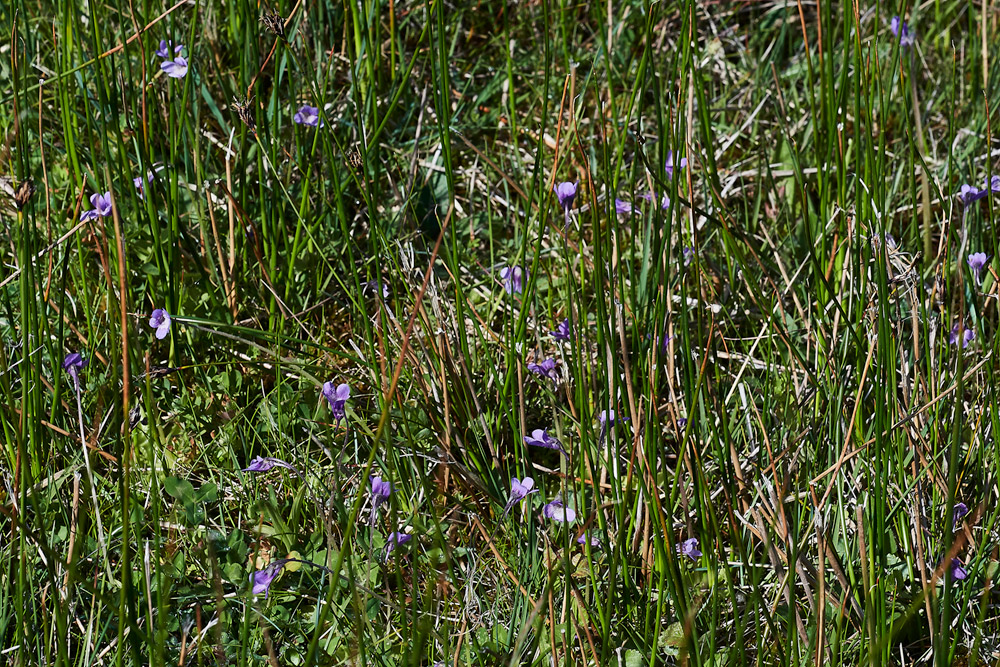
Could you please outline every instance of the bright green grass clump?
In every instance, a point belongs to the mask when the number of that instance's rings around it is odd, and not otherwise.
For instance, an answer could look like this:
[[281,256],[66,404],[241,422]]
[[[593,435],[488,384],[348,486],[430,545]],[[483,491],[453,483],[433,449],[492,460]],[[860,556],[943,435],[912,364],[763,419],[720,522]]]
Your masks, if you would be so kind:
[[967,2],[905,7],[820,3],[630,3],[278,2],[86,3],[38,0],[0,6],[0,182],[4,239],[0,246],[0,422],[0,663],[16,665],[723,665],[994,664],[1000,655],[993,588],[998,565],[997,320],[992,132],[998,112],[996,17]]

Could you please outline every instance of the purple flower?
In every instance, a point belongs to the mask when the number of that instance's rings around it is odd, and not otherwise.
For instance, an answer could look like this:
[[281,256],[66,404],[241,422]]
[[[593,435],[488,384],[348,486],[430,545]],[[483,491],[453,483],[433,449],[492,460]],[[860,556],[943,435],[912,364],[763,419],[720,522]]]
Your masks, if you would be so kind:
[[62,364],[62,368],[66,370],[74,382],[75,387],[79,390],[79,370],[86,366],[90,361],[84,358],[80,352],[72,352],[66,355]]
[[[140,200],[144,200],[144,189],[145,183],[142,177],[139,176],[133,179],[134,186],[135,186],[138,192],[138,196]],[[146,182],[152,183],[154,175],[151,171],[147,173]]]
[[[984,179],[984,189],[991,191],[994,193],[1000,193],[1000,175],[994,175],[988,179]],[[984,192],[982,196],[986,196]]]
[[600,426],[599,443],[603,443],[609,427],[613,427],[617,423],[624,423],[628,419],[623,417],[616,417],[616,412],[612,409],[610,410],[602,410],[598,415],[598,419]]
[[530,272],[525,268],[518,266],[501,268],[500,277],[503,282],[503,287],[507,294],[519,294],[523,293],[524,283],[530,278]]
[[890,29],[893,35],[899,38],[901,47],[908,47],[913,45],[915,40],[915,31],[911,31],[904,20],[902,23],[899,16],[893,16],[890,23]]
[[364,283],[362,285],[363,294],[368,295],[377,295],[381,291],[383,299],[387,299],[389,296],[389,289],[388,284],[380,282],[376,280],[372,280]]
[[967,348],[971,341],[974,340],[976,334],[974,329],[970,328],[967,329],[963,327],[961,323],[956,323],[953,327],[949,335],[949,344],[958,345],[961,339],[963,349]]
[[[164,40],[160,40],[159,45],[159,49],[155,51],[155,55],[160,58],[169,59],[174,54],[179,54],[185,46],[181,45],[174,46],[172,41]],[[172,48],[173,53],[170,52]]]
[[960,191],[959,196],[963,206],[967,206],[976,201],[985,197],[989,191],[988,189],[980,190],[968,184],[962,184]]
[[[668,195],[665,192],[660,200],[661,209],[666,210],[670,207],[670,200]],[[640,198],[651,202],[656,199],[656,195],[655,191],[651,191],[650,193],[639,195]]]
[[696,560],[702,556],[702,552],[698,548],[699,538],[690,538],[677,545],[677,550],[679,554],[687,556],[693,560]]
[[152,313],[149,322],[149,326],[155,329],[155,335],[157,339],[162,340],[168,335],[172,321],[170,314],[164,309],[157,308]]
[[512,478],[511,483],[511,490],[509,498],[505,506],[503,514],[504,518],[508,514],[515,504],[526,498],[528,495],[537,491],[534,487],[534,480],[530,477],[526,477],[520,481],[516,478]]
[[576,513],[574,509],[565,506],[560,498],[557,498],[542,507],[542,514],[551,520],[560,523],[573,523],[576,518]]
[[293,117],[293,121],[297,124],[305,125],[311,127],[317,127],[320,125],[319,108],[308,105],[302,105]]
[[80,221],[95,220],[99,217],[106,217],[111,215],[112,211],[112,203],[110,191],[103,194],[95,193],[90,198],[92,209],[82,213]]
[[[674,170],[673,154],[673,150],[668,150],[665,165],[666,174],[668,178],[672,178]],[[679,169],[687,168],[688,162],[687,158],[681,158],[677,167]]]
[[383,481],[378,475],[370,477],[372,501],[372,522],[374,523],[375,514],[379,507],[388,500],[393,490],[392,484],[387,481]]
[[981,285],[981,272],[987,264],[989,257],[984,253],[980,252],[970,254],[967,259],[968,265],[972,271],[977,285]]
[[185,77],[188,71],[189,67],[187,59],[181,56],[177,56],[173,61],[167,60],[161,63],[161,69],[165,72],[168,77],[179,79]]
[[967,570],[963,565],[961,559],[957,558],[953,558],[951,562],[951,575],[954,580],[963,580],[967,578],[968,574]]
[[616,213],[623,215],[631,214],[633,212],[633,208],[632,204],[626,201],[616,198],[615,201],[615,207]]
[[245,472],[267,472],[276,467],[285,468],[297,472],[295,467],[277,458],[271,457],[264,457],[256,456],[247,468],[241,469]]
[[550,334],[556,341],[564,341],[570,339],[570,325],[568,319],[565,319],[557,325],[556,329],[550,332]]
[[693,247],[685,246],[682,251],[683,261],[684,266],[686,267],[690,265],[694,258],[695,254]]
[[389,554],[398,546],[400,546],[408,542],[412,539],[412,536],[408,534],[399,532],[393,532],[388,537],[386,546],[385,559],[388,560]]
[[560,206],[566,211],[568,216],[568,211],[572,206],[575,197],[577,193],[577,182],[561,182],[553,187],[553,190],[557,196]]
[[527,366],[528,370],[534,373],[558,383],[560,379],[560,375],[556,369],[556,363],[554,359],[550,358],[546,358],[540,363],[529,363]]
[[534,429],[530,436],[524,436],[523,440],[528,445],[543,448],[557,450],[565,454],[565,452],[560,442],[555,438],[548,434],[547,430],[539,429]]
[[952,530],[956,526],[959,521],[966,516],[969,512],[967,505],[961,502],[959,502],[954,505],[953,510],[953,517]]
[[351,392],[350,386],[344,383],[335,386],[333,381],[326,381],[322,388],[322,394],[328,400],[333,418],[337,424],[346,417],[346,402],[350,398]]
[[[592,548],[598,548],[600,545],[600,540],[596,535],[590,534],[589,537],[589,542]],[[582,545],[587,543],[588,539],[588,533],[583,533],[577,538],[576,542]]]
[[267,599],[269,592],[269,588],[274,581],[279,575],[284,567],[289,561],[289,559],[279,559],[274,561],[261,570],[255,572],[251,575],[250,579],[252,586],[252,594],[258,595],[262,592],[265,593],[265,599]]

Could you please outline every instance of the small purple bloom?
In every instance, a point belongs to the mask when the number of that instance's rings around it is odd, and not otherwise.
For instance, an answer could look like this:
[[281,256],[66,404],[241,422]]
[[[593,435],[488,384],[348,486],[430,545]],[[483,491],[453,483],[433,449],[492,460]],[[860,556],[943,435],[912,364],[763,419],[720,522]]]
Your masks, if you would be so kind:
[[542,511],[543,515],[552,520],[558,523],[573,523],[576,518],[576,513],[574,509],[565,506],[563,502],[559,497],[549,503],[543,506]]
[[241,469],[245,472],[267,472],[276,467],[285,468],[297,472],[293,466],[277,458],[271,457],[264,457],[256,456],[247,468]]
[[506,294],[523,293],[524,283],[529,279],[530,275],[528,269],[518,266],[501,268],[500,275]]
[[317,127],[320,125],[319,108],[308,105],[302,105],[293,117],[293,121],[297,124],[305,125],[311,127]]
[[[665,165],[666,174],[668,178],[672,178],[674,170],[673,154],[673,150],[668,150]],[[680,158],[679,164],[677,166],[678,169],[683,169],[687,167],[688,163],[687,158]]]
[[967,505],[962,502],[959,502],[954,505],[953,510],[953,521],[952,528],[954,528],[960,520],[966,516],[969,512]]
[[170,314],[164,309],[157,308],[152,313],[149,322],[149,326],[155,329],[155,335],[157,339],[162,340],[168,335],[172,321]]
[[959,196],[963,206],[967,206],[985,197],[989,193],[988,189],[981,190],[968,184],[962,184],[960,191]]
[[628,418],[616,417],[616,412],[612,409],[610,410],[602,410],[598,415],[598,419],[600,426],[599,443],[603,443],[609,427],[613,427],[617,423],[624,423]]
[[526,366],[529,371],[558,383],[560,379],[560,375],[556,369],[556,363],[554,359],[550,358],[546,358],[540,363],[530,363]]
[[565,454],[565,452],[560,442],[555,438],[548,434],[547,430],[539,429],[534,429],[530,436],[524,436],[523,440],[528,445],[543,448],[557,450]]
[[392,484],[387,481],[383,481],[378,475],[370,477],[372,502],[371,515],[372,524],[374,524],[376,513],[379,507],[388,500],[393,490]]
[[[133,179],[134,186],[136,187],[138,196],[140,200],[144,200],[144,191],[145,183],[142,177],[140,176]],[[146,182],[151,183],[155,175],[151,172],[147,172],[147,177]]]
[[589,537],[589,542],[592,548],[596,548],[600,546],[600,540],[596,535],[590,534],[588,537],[588,533],[583,533],[577,538],[576,542],[582,545],[587,543]]
[[570,340],[570,326],[568,318],[558,324],[555,330],[551,331],[551,336],[558,341]]
[[270,586],[279,575],[284,567],[290,561],[287,559],[279,559],[274,561],[261,570],[255,572],[251,575],[250,579],[252,586],[252,594],[258,595],[262,592],[265,593],[265,600],[268,596]]
[[626,201],[616,198],[615,201],[615,207],[616,213],[623,215],[631,214],[633,212],[633,208],[632,204]]
[[399,532],[393,532],[388,537],[386,546],[385,559],[388,560],[389,554],[398,546],[400,546],[408,542],[412,539],[412,536],[408,534]]
[[350,386],[345,383],[334,385],[333,381],[328,381],[323,384],[322,394],[328,401],[335,423],[339,423],[346,415],[346,402],[350,398],[351,392]]
[[[660,205],[663,210],[669,209],[670,205],[670,200],[668,195],[665,192],[660,200]],[[656,195],[655,190],[647,194],[639,195],[640,198],[651,202],[656,200]]]
[[984,253],[980,252],[970,254],[967,259],[968,266],[969,266],[973,273],[976,284],[981,286],[981,272],[987,264],[989,257]]
[[84,358],[80,352],[72,352],[66,355],[62,364],[63,369],[66,370],[74,382],[75,387],[79,390],[79,370],[86,366],[90,361]]
[[577,193],[577,182],[561,182],[553,187],[553,190],[557,196],[560,205],[568,214],[568,210],[572,207],[574,199]]
[[104,194],[94,193],[90,198],[92,209],[82,213],[80,221],[95,220],[99,217],[106,217],[111,215],[112,211],[112,203],[110,190]]
[[968,573],[960,558],[953,558],[951,562],[951,575],[954,580],[962,580],[967,579]]
[[[386,299],[389,297],[389,289],[388,284],[380,282],[376,280],[371,280],[362,284],[362,290],[365,295],[377,295],[381,291],[383,298]],[[379,288],[381,285],[381,290]]]
[[699,538],[690,538],[677,545],[677,550],[679,554],[686,556],[693,560],[696,560],[702,556],[702,552],[698,548]]
[[915,31],[911,31],[905,21],[901,21],[899,16],[893,16],[890,23],[890,29],[893,35],[899,38],[901,47],[908,47],[913,45],[915,40]]
[[516,504],[524,499],[529,495],[537,491],[534,487],[534,480],[530,477],[526,477],[520,481],[516,478],[512,478],[511,483],[511,490],[509,498],[504,509],[503,516],[505,517]]
[[956,323],[951,330],[949,337],[949,344],[958,345],[961,339],[962,349],[967,348],[976,335],[975,330],[971,328],[966,329],[960,323]]
[[[1000,193],[1000,175],[993,175],[988,181],[984,179],[984,189],[991,191],[994,193]],[[985,196],[985,193],[982,195]]]
[[161,69],[165,72],[168,77],[179,79],[185,77],[188,71],[189,67],[187,59],[181,56],[177,56],[173,61],[167,60],[161,63]]
[[683,261],[684,266],[686,267],[690,265],[694,258],[695,254],[693,247],[685,246],[682,251]]
[[[165,59],[169,59],[173,54],[179,54],[185,46],[181,45],[174,46],[172,41],[164,40],[160,40],[159,47],[155,52],[155,56]],[[172,49],[173,53],[170,53]]]

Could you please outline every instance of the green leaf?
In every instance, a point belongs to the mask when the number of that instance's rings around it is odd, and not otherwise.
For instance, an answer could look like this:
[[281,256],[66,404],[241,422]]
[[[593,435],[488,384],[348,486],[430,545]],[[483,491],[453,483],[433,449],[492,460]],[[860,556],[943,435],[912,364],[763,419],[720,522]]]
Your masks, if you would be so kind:
[[164,488],[167,493],[184,504],[185,506],[192,505],[196,502],[197,498],[195,491],[192,485],[189,481],[180,479],[175,477],[169,477],[164,480]]

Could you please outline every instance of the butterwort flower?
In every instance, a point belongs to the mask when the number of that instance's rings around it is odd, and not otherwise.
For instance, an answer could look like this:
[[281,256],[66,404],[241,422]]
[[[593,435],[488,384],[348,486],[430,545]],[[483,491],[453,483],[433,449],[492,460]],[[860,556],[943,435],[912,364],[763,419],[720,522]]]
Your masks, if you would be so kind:
[[562,182],[555,185],[553,189],[558,199],[560,205],[564,210],[568,216],[568,210],[572,207],[577,191],[577,182]]
[[365,295],[376,295],[381,291],[383,298],[387,299],[389,296],[389,288],[387,283],[381,283],[375,279],[362,284],[362,290]]
[[110,190],[104,194],[94,193],[90,198],[92,209],[81,213],[80,221],[95,220],[100,217],[107,217],[111,215],[112,211],[112,203]]
[[568,319],[565,319],[557,325],[556,329],[550,332],[550,334],[556,341],[564,341],[570,339],[570,325]]
[[329,403],[332,415],[336,424],[346,417],[346,402],[350,398],[351,392],[350,386],[344,383],[335,386],[332,381],[328,381],[323,384],[322,393]]
[[986,265],[987,265],[988,257],[985,253],[980,252],[970,254],[967,259],[968,265],[972,271],[977,285],[981,285],[981,272]]
[[962,580],[967,579],[968,573],[960,558],[953,558],[950,567],[951,577],[956,580]]
[[390,482],[382,480],[378,475],[370,477],[372,502],[371,515],[371,521],[374,526],[376,513],[380,506],[388,500],[393,490],[393,486]]
[[169,59],[172,55],[179,54],[183,49],[185,45],[180,45],[174,46],[172,41],[164,40],[160,40],[159,47],[155,52],[155,56],[165,59]]
[[388,560],[390,553],[398,546],[400,546],[408,542],[412,539],[412,536],[408,534],[399,532],[393,532],[388,537],[386,546],[385,559]]
[[589,542],[592,548],[596,548],[600,546],[600,542],[599,538],[595,535],[589,534],[585,532],[578,537],[576,541],[577,543],[582,545],[587,543],[589,539]]
[[633,211],[633,207],[631,203],[617,198],[615,200],[615,207],[616,213],[623,215],[631,214]]
[[966,328],[960,323],[956,323],[953,327],[949,335],[949,344],[956,345],[961,341],[961,346],[963,349],[967,348],[971,341],[974,340],[976,334],[974,329],[970,328]]
[[988,179],[984,179],[984,189],[990,191],[994,193],[1000,193],[1000,175],[994,175]]
[[[673,151],[668,149],[665,165],[665,171],[668,178],[672,178],[675,165],[674,166]],[[686,168],[688,164],[687,158],[681,158],[676,168],[682,169]]]
[[256,456],[247,468],[241,469],[245,472],[267,472],[276,467],[285,468],[297,472],[296,468],[280,459],[272,457],[266,457]]
[[526,477],[520,481],[516,478],[512,478],[511,483],[511,491],[507,502],[504,508],[503,516],[505,517],[516,504],[524,499],[529,495],[537,491],[534,487],[534,480],[530,477]]
[[80,352],[72,352],[66,355],[62,364],[62,368],[68,373],[73,380],[76,388],[79,389],[80,380],[79,379],[79,371],[89,363],[89,360],[84,358]]
[[560,442],[554,437],[548,434],[547,430],[540,429],[536,429],[532,431],[530,436],[524,436],[523,440],[528,445],[543,448],[557,450],[564,454],[566,454]]
[[901,21],[900,16],[893,16],[890,23],[890,29],[893,35],[899,38],[901,47],[908,47],[913,45],[915,40],[916,35],[915,31],[911,31],[905,21]]
[[575,521],[576,517],[576,513],[574,509],[565,506],[563,502],[560,498],[556,498],[548,504],[544,505],[542,511],[543,515],[552,520],[559,523],[571,523]]
[[[663,210],[667,210],[670,206],[670,200],[668,195],[665,192],[660,200],[660,205]],[[656,200],[656,194],[654,190],[652,192],[638,196],[643,199],[651,202]]]
[[179,79],[185,77],[189,69],[188,60],[183,57],[178,55],[174,60],[166,60],[161,63],[161,69],[165,72],[168,77]]
[[146,183],[152,183],[154,176],[153,172],[149,171],[145,180],[140,176],[134,178],[133,181],[135,187],[136,187],[138,196],[140,200],[144,200],[144,188]]
[[530,275],[528,269],[517,266],[501,268],[500,275],[506,294],[523,293],[524,283],[529,279]]
[[320,125],[319,110],[317,107],[306,105],[302,105],[293,117],[293,121],[297,124],[305,125],[311,127],[317,127]]
[[685,267],[689,266],[694,259],[695,253],[693,247],[685,246],[682,250],[683,263]]
[[149,321],[149,326],[155,330],[155,337],[160,340],[164,339],[168,335],[172,321],[170,314],[164,309],[159,308],[153,310]]
[[959,502],[954,505],[953,510],[953,519],[952,528],[954,528],[960,520],[966,516],[969,512],[967,505],[962,502]]
[[985,197],[990,192],[988,187],[982,190],[968,184],[962,184],[960,191],[959,196],[963,206],[967,206]]
[[677,550],[679,554],[687,556],[692,560],[696,560],[702,556],[702,552],[698,548],[699,538],[690,538],[677,545]]
[[599,443],[603,443],[609,427],[613,427],[617,423],[623,423],[629,419],[622,417],[616,417],[616,412],[612,409],[610,410],[602,410],[598,415],[598,421],[600,425]]
[[252,586],[252,594],[258,595],[262,592],[265,593],[265,600],[268,596],[270,586],[279,575],[284,567],[289,561],[289,559],[279,559],[274,561],[261,570],[256,571],[251,575],[250,579]]
[[541,363],[529,363],[527,366],[527,370],[558,383],[560,379],[559,373],[556,369],[556,363],[554,359],[550,358],[546,358]]

